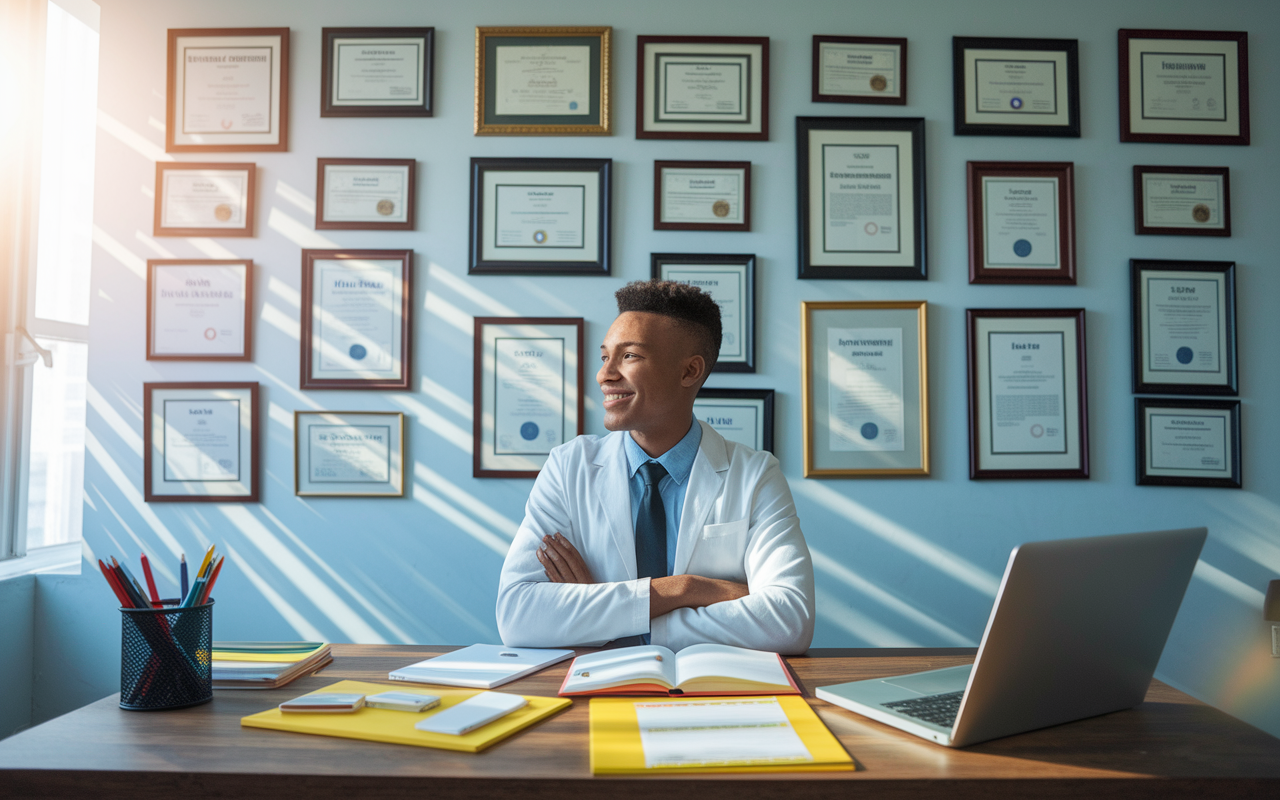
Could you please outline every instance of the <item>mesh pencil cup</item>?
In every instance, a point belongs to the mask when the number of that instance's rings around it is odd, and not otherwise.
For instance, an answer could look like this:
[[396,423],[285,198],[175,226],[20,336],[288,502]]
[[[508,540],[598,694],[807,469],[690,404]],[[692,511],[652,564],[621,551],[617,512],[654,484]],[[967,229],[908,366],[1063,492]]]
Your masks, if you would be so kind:
[[185,608],[177,607],[178,600],[165,600],[163,609],[122,608],[121,667],[121,692],[120,707],[129,710],[159,710],[183,708],[209,702],[212,698],[211,652],[212,648],[212,600],[204,604]]

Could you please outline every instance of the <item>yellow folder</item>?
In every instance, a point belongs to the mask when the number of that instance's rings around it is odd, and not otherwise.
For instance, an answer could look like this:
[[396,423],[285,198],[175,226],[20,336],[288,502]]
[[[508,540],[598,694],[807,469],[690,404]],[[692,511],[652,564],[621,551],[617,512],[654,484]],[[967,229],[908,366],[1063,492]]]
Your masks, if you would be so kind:
[[[636,774],[661,772],[702,773],[816,771],[848,771],[857,769],[853,760],[804,699],[796,696],[779,696],[775,698],[759,697],[700,697],[687,699],[647,698],[643,699],[611,697],[590,699],[590,761],[593,774]],[[735,760],[703,763],[692,766],[647,766],[636,708],[637,703],[695,703],[713,701],[757,701],[775,699],[814,760],[804,762],[774,762],[767,760]]]
[[284,713],[275,708],[242,718],[242,726],[392,743],[476,753],[571,705],[569,699],[526,696],[528,705],[487,725],[460,736],[422,732],[414,728],[417,722],[482,691],[425,686],[407,689],[402,685],[392,686],[381,684],[344,680],[316,691],[323,692],[373,694],[388,691],[414,691],[441,696],[441,704],[435,708],[417,713],[364,707],[353,713]]
[[319,651],[327,647],[326,645],[302,652],[247,652],[231,650],[219,650],[215,645],[212,651],[212,660],[221,661],[280,663],[293,663],[302,661],[312,657]]

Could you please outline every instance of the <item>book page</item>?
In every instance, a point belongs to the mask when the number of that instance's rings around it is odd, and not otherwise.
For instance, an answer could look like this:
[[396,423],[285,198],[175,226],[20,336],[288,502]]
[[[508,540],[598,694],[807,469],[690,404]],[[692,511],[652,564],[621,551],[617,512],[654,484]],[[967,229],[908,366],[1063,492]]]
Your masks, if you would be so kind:
[[676,686],[687,691],[698,690],[697,685],[710,683],[714,686],[726,687],[744,684],[759,684],[790,688],[790,683],[777,654],[724,645],[700,644],[684,648],[676,657]]
[[573,663],[568,681],[562,689],[566,692],[590,691],[638,683],[651,683],[670,688],[675,685],[675,655],[670,649],[660,646],[649,645],[614,649],[578,657]]
[[646,768],[734,766],[813,762],[814,758],[797,733],[775,697],[668,702],[636,702],[635,706],[645,758]]

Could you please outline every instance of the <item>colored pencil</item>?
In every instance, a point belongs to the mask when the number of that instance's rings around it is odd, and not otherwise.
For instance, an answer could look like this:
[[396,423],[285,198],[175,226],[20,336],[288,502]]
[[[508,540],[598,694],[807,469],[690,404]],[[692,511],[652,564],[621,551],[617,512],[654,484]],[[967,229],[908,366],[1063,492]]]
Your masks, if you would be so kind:
[[140,557],[141,564],[151,601],[152,607],[160,607],[160,600],[149,561],[144,551]]

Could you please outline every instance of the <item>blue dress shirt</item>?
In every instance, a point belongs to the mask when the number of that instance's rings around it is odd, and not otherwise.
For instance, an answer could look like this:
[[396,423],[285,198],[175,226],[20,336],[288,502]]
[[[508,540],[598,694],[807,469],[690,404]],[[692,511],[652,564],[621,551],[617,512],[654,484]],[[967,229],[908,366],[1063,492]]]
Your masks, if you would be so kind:
[[633,531],[638,515],[639,507],[644,491],[644,481],[638,474],[639,468],[646,462],[657,461],[669,474],[660,480],[658,488],[662,499],[666,520],[666,563],[668,575],[673,574],[682,508],[687,491],[689,478],[700,444],[702,433],[700,425],[695,419],[685,436],[673,447],[655,459],[645,453],[629,434],[625,436],[624,447],[628,463],[629,485]]

